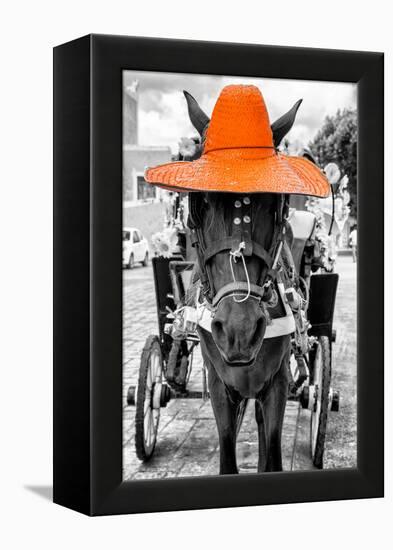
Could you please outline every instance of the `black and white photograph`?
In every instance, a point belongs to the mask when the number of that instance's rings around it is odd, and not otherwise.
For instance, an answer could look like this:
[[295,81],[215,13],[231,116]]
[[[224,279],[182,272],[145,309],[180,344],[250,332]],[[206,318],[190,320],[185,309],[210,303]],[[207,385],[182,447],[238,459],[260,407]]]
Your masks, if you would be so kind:
[[123,285],[123,481],[304,470],[357,468],[357,154],[358,134],[357,85],[352,83],[222,76],[124,70],[122,75],[123,195],[122,263]]

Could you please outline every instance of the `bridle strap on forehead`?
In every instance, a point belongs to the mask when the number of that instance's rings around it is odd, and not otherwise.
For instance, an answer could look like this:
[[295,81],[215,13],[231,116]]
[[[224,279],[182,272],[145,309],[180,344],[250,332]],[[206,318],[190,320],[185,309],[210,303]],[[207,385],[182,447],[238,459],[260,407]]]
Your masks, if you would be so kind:
[[[205,264],[213,257],[219,253],[224,251],[233,250],[235,246],[239,246],[239,240],[234,238],[231,236],[212,242],[205,250],[203,256]],[[258,243],[254,241],[249,241],[250,247],[247,255],[254,255],[258,257],[265,262],[269,269],[272,267],[273,260],[269,253]]]
[[239,281],[235,281],[237,282],[225,284],[215,295],[212,303],[213,307],[217,307],[219,303],[225,298],[230,297],[234,297],[243,295],[249,293],[249,296],[258,300],[258,301],[262,301],[264,297],[265,293],[265,288],[262,286],[256,285],[252,283],[249,285],[245,282]]

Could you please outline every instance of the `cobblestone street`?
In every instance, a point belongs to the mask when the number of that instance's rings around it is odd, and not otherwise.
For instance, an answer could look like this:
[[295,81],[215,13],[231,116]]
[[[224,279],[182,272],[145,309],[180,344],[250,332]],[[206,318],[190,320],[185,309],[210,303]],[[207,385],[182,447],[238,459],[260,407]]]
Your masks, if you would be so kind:
[[[161,478],[179,476],[216,475],[218,471],[218,440],[215,422],[210,402],[199,399],[173,399],[161,412],[157,445],[152,459],[146,464],[139,461],[135,454],[134,437],[134,425],[135,407],[127,406],[126,397],[128,386],[137,382],[141,351],[147,336],[158,333],[155,295],[151,264],[147,267],[136,266],[133,270],[123,270],[123,479]],[[325,451],[325,468],[352,467],[356,466],[356,267],[350,256],[338,256],[337,269],[340,276],[336,305],[334,326],[337,332],[337,340],[333,347],[333,370],[332,385],[341,392],[340,413],[330,413]],[[309,450],[310,412],[299,409],[298,403],[288,401],[283,432],[283,448],[284,470],[312,469]],[[255,472],[257,467],[257,437],[253,403],[250,402],[238,439],[237,451],[239,472]],[[189,389],[202,390],[202,361],[198,345],[195,353]]]

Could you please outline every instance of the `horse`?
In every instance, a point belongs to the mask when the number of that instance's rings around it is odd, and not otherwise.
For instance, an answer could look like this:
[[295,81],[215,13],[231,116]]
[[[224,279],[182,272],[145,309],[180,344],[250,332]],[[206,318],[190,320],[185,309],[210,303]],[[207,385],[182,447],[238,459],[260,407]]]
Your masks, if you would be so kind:
[[[189,225],[192,243],[197,252],[197,270],[204,294],[212,311],[211,332],[199,325],[198,330],[203,360],[208,370],[208,386],[218,432],[220,452],[220,474],[238,474],[236,455],[236,441],[249,399],[255,399],[255,414],[258,430],[258,472],[282,471],[281,436],[289,382],[288,370],[291,347],[290,334],[264,339],[269,319],[267,306],[272,297],[274,262],[280,252],[283,241],[290,238],[286,233],[285,210],[288,206],[288,196],[268,193],[243,194],[191,192],[189,196]],[[199,133],[203,142],[209,119],[192,96],[185,92],[191,122]],[[271,125],[274,143],[277,147],[294,122],[300,100],[291,110]],[[252,242],[251,252],[241,248],[234,250],[240,228],[248,234],[248,244]]]

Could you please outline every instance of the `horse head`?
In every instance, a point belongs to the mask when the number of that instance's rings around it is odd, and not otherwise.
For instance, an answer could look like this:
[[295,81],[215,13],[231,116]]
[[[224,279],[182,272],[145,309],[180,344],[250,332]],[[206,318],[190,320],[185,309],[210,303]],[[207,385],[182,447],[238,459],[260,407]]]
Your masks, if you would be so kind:
[[[200,268],[208,273],[210,301],[214,309],[214,316],[212,322],[212,337],[227,367],[251,367],[255,361],[262,344],[268,320],[264,299],[266,293],[263,284],[266,280],[271,263],[268,252],[274,244],[278,197],[272,194],[262,194],[244,195],[229,193],[200,193],[198,198],[195,193],[190,200],[199,202],[197,207],[200,215],[199,240],[203,247],[203,258],[199,259]],[[248,230],[248,238],[243,242],[244,235]],[[242,236],[239,231],[244,224]]]

